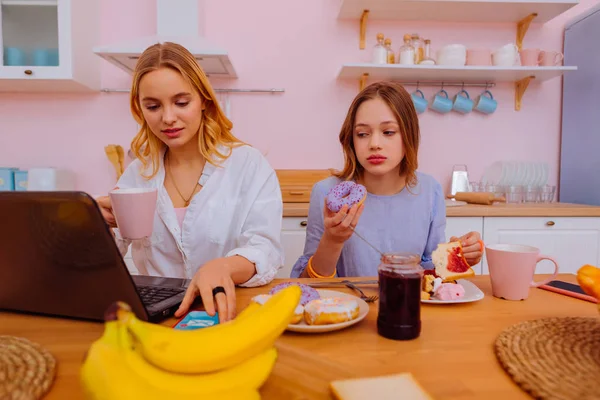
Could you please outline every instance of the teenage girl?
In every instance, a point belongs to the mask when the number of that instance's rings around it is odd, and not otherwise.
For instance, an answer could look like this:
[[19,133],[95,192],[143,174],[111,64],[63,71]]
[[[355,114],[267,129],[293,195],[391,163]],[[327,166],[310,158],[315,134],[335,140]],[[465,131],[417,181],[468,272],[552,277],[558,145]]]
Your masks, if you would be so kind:
[[[381,255],[352,233],[354,229],[382,252],[407,252],[421,255],[423,268],[432,269],[431,254],[445,238],[446,217],[444,196],[441,185],[431,176],[417,171],[417,164],[420,135],[418,119],[411,97],[401,85],[390,82],[373,83],[361,91],[352,103],[339,135],[344,154],[345,162],[343,170],[335,175],[315,184],[311,194],[304,254],[296,261],[290,277],[333,277],[376,276]],[[337,213],[331,212],[326,206],[326,195],[332,187],[345,180],[352,180],[365,186],[367,190],[366,199],[362,205],[345,206]],[[474,265],[480,262],[482,255],[479,232],[470,232],[459,238],[452,237],[450,241],[461,240],[468,264]]]

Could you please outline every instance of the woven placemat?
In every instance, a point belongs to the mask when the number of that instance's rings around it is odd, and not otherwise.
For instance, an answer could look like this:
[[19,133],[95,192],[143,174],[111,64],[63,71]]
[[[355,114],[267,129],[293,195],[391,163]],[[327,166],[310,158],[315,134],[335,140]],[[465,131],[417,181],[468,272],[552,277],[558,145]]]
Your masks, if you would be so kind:
[[48,391],[54,380],[56,365],[55,357],[39,345],[24,338],[0,335],[0,399],[20,400],[39,399]]
[[502,367],[521,388],[537,399],[600,399],[600,318],[568,317],[564,318],[547,318],[523,322],[512,326],[503,331],[494,342],[495,353]]

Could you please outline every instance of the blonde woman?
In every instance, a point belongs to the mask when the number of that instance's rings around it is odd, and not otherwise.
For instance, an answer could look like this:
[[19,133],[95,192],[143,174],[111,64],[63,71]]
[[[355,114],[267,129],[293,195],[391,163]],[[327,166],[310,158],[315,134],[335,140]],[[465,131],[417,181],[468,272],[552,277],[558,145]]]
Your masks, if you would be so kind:
[[[218,311],[221,323],[235,317],[235,286],[260,286],[271,282],[283,262],[283,250],[280,243],[282,208],[281,192],[275,172],[259,151],[241,142],[231,133],[232,125],[219,106],[208,79],[190,52],[178,44],[166,43],[150,46],[141,56],[134,71],[130,102],[131,112],[141,128],[130,145],[137,159],[129,165],[117,183],[118,188],[153,187],[159,190],[152,237],[147,240],[127,241],[115,230],[115,238],[123,254],[131,244],[133,260],[140,274],[192,279],[175,317],[185,314],[197,295],[201,296],[206,311],[211,315]],[[109,198],[104,197],[98,200],[106,222],[117,229]]]

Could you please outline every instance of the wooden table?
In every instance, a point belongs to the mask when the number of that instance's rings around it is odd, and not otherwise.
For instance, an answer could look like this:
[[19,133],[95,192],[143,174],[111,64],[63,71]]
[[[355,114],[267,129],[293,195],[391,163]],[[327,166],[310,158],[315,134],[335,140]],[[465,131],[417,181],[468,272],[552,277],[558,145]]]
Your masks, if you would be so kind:
[[[372,304],[369,315],[363,321],[345,330],[323,334],[303,334],[286,332],[278,341],[279,357],[271,376],[261,390],[263,399],[331,399],[328,383],[335,379],[384,375],[410,371],[435,399],[512,399],[529,398],[511,380],[500,367],[492,350],[494,340],[502,330],[512,324],[527,320],[555,316],[598,316],[597,305],[539,289],[532,289],[528,300],[519,302],[507,301],[492,297],[489,276],[477,276],[471,279],[485,294],[485,298],[478,302],[452,306],[422,304],[422,334],[418,339],[406,342],[389,340],[379,336],[376,331],[377,303]],[[103,324],[64,319],[5,313],[0,313],[0,333],[24,337],[41,344],[55,355],[58,360],[57,378],[47,399],[80,399],[82,395],[78,374],[87,348],[101,335]],[[268,287],[238,289],[238,311],[246,306],[254,295],[267,292]],[[575,282],[575,275],[562,274],[559,279]],[[376,293],[377,287],[373,285],[363,287],[367,294]],[[174,319],[164,321],[164,325],[173,325]]]

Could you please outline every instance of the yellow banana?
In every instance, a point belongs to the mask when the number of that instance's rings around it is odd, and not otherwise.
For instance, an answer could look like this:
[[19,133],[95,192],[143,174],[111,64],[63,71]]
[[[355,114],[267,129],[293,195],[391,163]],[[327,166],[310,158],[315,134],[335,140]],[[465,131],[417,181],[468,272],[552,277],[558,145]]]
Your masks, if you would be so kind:
[[[95,400],[115,400],[141,398],[147,400],[176,398],[181,399],[196,399],[200,396],[204,399],[224,399],[259,400],[260,396],[256,388],[239,386],[233,379],[243,379],[242,372],[238,371],[237,377],[227,381],[224,375],[231,374],[233,370],[219,372],[224,376],[218,377],[219,373],[202,375],[179,375],[158,371],[164,375],[151,375],[145,376],[139,372],[147,370],[141,366],[132,364],[127,356],[132,350],[122,347],[129,343],[121,341],[127,336],[126,328],[116,321],[106,322],[104,335],[97,341],[93,343],[87,355],[81,370],[81,378],[87,398]],[[252,368],[252,364],[264,357],[263,363],[273,362],[274,348],[249,361],[245,368]],[[209,382],[216,377],[217,382]],[[218,383],[222,390],[217,390]],[[250,369],[245,373],[253,373]],[[195,384],[195,390],[191,390]]]
[[[117,319],[116,312],[120,315],[122,319],[132,318],[130,307],[126,303],[120,302],[116,302],[115,304],[111,305],[105,314],[106,321]],[[240,321],[247,317],[251,317],[254,311],[258,310],[262,305],[252,301],[235,317],[235,321]],[[161,325],[152,323],[145,326],[150,332],[146,334],[165,334],[165,327]]]
[[[269,376],[277,358],[277,350],[273,347],[233,367],[215,372],[203,374],[181,374],[170,372],[160,369],[149,363],[136,350],[129,334],[125,328],[120,330],[122,354],[123,361],[136,373],[147,382],[152,382],[157,388],[168,390],[176,387],[178,393],[193,394],[203,394],[222,391],[225,387],[229,390],[240,389],[253,389],[257,390],[262,386]],[[108,323],[119,323],[114,321]]]
[[275,341],[283,332],[293,318],[295,309],[300,301],[301,291],[298,286],[293,285],[275,294],[263,305],[250,311],[231,321],[208,328],[189,331],[177,330],[139,320],[132,311],[122,308],[117,311],[117,316],[121,322],[125,324],[134,338],[134,343],[146,360],[158,367],[172,372],[191,373],[202,373],[215,371],[231,367],[249,359],[272,347]]
[[246,308],[244,308],[240,313],[239,312],[235,318],[238,322],[242,319],[248,316],[251,316],[253,312],[260,308],[260,304],[259,304],[255,302],[250,302]]

